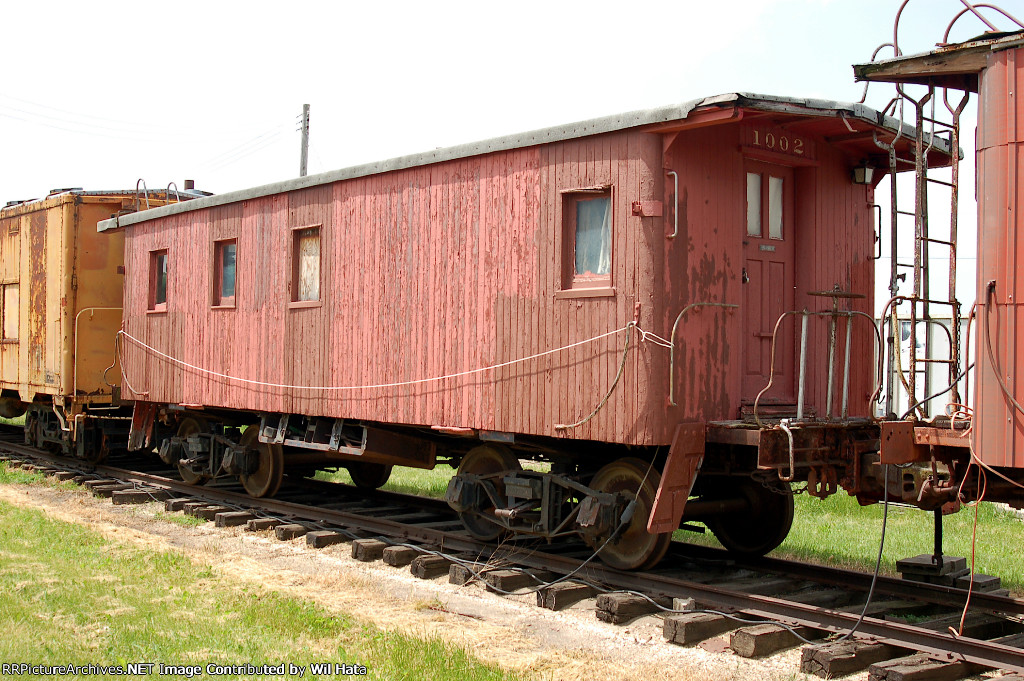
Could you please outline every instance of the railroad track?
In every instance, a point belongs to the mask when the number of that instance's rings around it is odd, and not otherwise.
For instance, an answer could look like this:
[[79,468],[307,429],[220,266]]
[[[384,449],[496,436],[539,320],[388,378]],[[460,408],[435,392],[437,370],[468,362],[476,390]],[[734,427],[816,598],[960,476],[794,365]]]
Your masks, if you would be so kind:
[[[442,500],[378,491],[367,492],[337,484],[303,479],[289,481],[275,499],[253,499],[236,484],[195,487],[182,482],[164,467],[139,470],[135,460],[131,470],[112,464],[95,466],[20,445],[0,433],[0,460],[77,480],[117,504],[162,500],[168,510],[187,512],[227,527],[245,524],[249,530],[273,530],[281,540],[303,536],[313,548],[350,541],[355,559],[381,560],[396,567],[410,566],[414,575],[426,578],[446,576],[456,584],[479,582],[496,593],[536,593],[538,606],[558,610],[588,598],[595,599],[598,618],[620,625],[651,614],[663,616],[665,638],[674,644],[693,645],[729,633],[731,650],[746,657],[758,657],[803,644],[801,670],[832,678],[869,668],[871,680],[954,679],[991,668],[1024,673],[1024,601],[990,593],[973,593],[963,636],[954,636],[967,595],[965,590],[879,576],[871,603],[865,605],[871,574],[775,559],[737,560],[720,550],[677,544],[656,571],[625,573],[607,567],[592,559],[593,552],[581,543],[546,545],[530,540],[499,545],[478,541],[463,531],[456,516]],[[855,627],[856,634],[844,640],[842,636]]]

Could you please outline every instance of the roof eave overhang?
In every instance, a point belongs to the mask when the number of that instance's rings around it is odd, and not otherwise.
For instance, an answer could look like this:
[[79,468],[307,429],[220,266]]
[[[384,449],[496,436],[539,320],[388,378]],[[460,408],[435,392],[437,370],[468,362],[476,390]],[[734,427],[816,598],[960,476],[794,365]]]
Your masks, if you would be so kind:
[[930,52],[904,56],[853,66],[855,80],[860,81],[929,85],[967,91],[977,93],[979,85],[979,74],[987,65],[989,55],[993,52],[1024,45],[1024,31],[1005,34],[994,34],[958,44],[942,45]]

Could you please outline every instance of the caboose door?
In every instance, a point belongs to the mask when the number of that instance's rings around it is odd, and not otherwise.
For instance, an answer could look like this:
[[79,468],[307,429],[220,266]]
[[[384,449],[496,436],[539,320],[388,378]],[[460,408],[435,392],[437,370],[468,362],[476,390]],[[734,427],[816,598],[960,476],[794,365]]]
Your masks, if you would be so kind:
[[743,243],[742,299],[743,349],[742,396],[744,403],[751,403],[772,378],[772,388],[761,399],[762,404],[795,404],[794,375],[795,324],[790,316],[780,324],[775,343],[774,372],[770,368],[773,331],[781,315],[795,308],[794,277],[794,251],[795,231],[792,168],[749,160],[745,164],[746,198],[746,216]]

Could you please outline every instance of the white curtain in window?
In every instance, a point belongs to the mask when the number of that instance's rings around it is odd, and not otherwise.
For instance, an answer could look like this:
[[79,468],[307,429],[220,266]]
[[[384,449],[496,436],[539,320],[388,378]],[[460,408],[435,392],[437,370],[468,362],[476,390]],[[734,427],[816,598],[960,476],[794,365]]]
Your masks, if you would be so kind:
[[610,197],[605,196],[577,201],[576,244],[576,275],[608,275],[610,271],[611,239],[611,222]]

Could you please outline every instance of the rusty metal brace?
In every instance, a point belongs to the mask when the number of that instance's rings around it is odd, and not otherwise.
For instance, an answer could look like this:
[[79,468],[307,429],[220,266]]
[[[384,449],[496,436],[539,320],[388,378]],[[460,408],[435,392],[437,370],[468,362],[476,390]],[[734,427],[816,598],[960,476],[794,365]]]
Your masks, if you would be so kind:
[[795,467],[794,438],[790,426],[790,418],[784,418],[780,420],[779,427],[786,433],[789,447],[789,475],[785,476],[779,475],[780,480],[784,482],[793,482],[795,475]]

